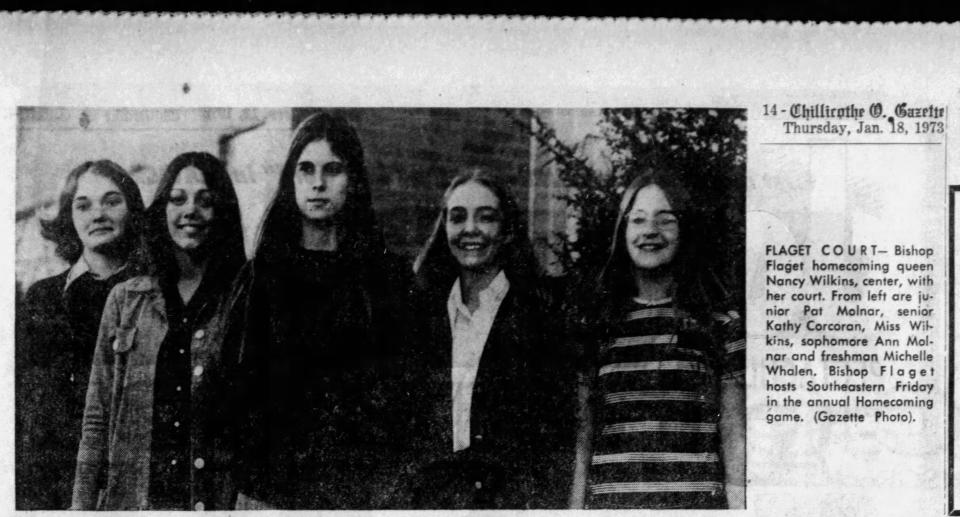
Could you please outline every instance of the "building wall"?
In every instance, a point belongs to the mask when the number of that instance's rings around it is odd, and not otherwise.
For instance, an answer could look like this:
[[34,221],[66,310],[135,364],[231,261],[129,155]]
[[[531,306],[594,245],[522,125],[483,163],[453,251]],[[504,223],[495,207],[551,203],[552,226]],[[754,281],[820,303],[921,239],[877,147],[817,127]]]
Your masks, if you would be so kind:
[[[259,221],[274,192],[294,126],[315,109],[135,109],[25,108],[20,110],[17,152],[17,223],[16,278],[23,288],[68,266],[53,255],[53,246],[39,236],[39,218],[55,216],[56,200],[67,172],[84,161],[107,157],[127,169],[137,181],[148,205],[166,164],[183,151],[207,151],[225,160],[240,197],[247,251],[252,252]],[[429,234],[438,213],[440,199],[450,179],[460,171],[473,166],[489,167],[507,179],[521,207],[544,211],[538,199],[551,197],[551,186],[539,183],[531,172],[531,139],[523,126],[530,113],[519,109],[444,109],[400,108],[392,109],[336,109],[355,125],[364,145],[376,209],[389,248],[412,259]],[[532,227],[530,233],[540,238],[548,233],[544,228]]]
[[[530,167],[529,212],[531,235],[540,260],[549,274],[557,275],[562,274],[550,244],[564,235],[575,235],[576,231],[565,204],[560,198],[566,190],[559,177],[559,172],[554,156],[546,147],[533,138],[530,143]],[[535,114],[544,127],[552,129],[557,139],[585,159],[590,167],[598,171],[609,171],[609,161],[598,123],[603,117],[599,109],[536,109]],[[532,128],[537,125],[531,121]]]
[[221,153],[220,137],[259,124],[257,131],[243,134],[243,146],[234,145],[226,160],[239,195],[245,202],[242,206],[248,249],[263,205],[275,186],[275,175],[289,139],[291,109],[139,109],[21,108],[19,114],[16,180],[16,280],[23,290],[38,279],[61,272],[67,265],[53,254],[53,244],[40,237],[39,218],[55,216],[57,199],[67,173],[82,162],[106,158],[114,161],[129,171],[140,187],[145,203],[149,205],[155,187],[166,165],[178,154],[189,151],[205,151],[219,157]]
[[[334,110],[347,118],[355,127],[363,144],[377,213],[388,247],[412,259],[428,237],[438,214],[441,197],[450,180],[460,171],[475,166],[489,167],[508,181],[521,206],[525,208],[529,183],[529,136],[514,123],[514,118],[526,119],[523,110],[481,109],[388,108],[384,109],[346,109]],[[293,119],[297,122],[315,110],[296,109]]]
[[[38,218],[55,216],[56,200],[67,172],[84,161],[107,158],[123,166],[136,180],[148,205],[166,164],[183,151],[207,151],[225,160],[240,199],[247,253],[252,254],[260,219],[275,190],[293,128],[316,108],[270,109],[211,108],[185,109],[22,108],[19,112],[17,163],[16,279],[23,290],[38,279],[54,274],[68,266],[53,254],[53,245],[40,237]],[[507,180],[528,221],[531,238],[544,265],[553,263],[548,241],[567,227],[565,207],[556,197],[563,191],[550,156],[528,135],[532,111],[520,109],[352,108],[331,110],[344,115],[356,128],[364,146],[377,214],[389,248],[412,260],[432,229],[443,192],[453,175],[474,165],[490,168]],[[596,139],[599,110],[540,109],[535,111],[566,143],[596,155],[587,144]]]

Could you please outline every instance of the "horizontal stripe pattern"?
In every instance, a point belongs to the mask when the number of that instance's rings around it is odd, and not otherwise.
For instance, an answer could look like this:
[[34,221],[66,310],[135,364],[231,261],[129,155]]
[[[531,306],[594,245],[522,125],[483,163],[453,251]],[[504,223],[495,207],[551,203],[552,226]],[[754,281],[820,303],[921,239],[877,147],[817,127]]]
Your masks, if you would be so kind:
[[672,344],[676,343],[676,334],[664,334],[660,335],[622,337],[615,339],[607,348],[616,348],[630,346],[638,346],[654,344]]
[[717,425],[713,423],[689,422],[653,421],[644,421],[642,422],[624,422],[605,426],[602,431],[603,435],[623,433],[662,432],[710,433],[717,433]]
[[726,324],[736,320],[740,320],[738,313],[735,311],[729,311],[725,313],[717,312],[712,313],[711,315],[714,320],[719,322],[722,324]]
[[724,349],[726,353],[731,353],[743,350],[745,350],[746,341],[742,338],[731,342],[724,345]]
[[648,492],[652,493],[673,492],[718,492],[723,489],[722,483],[716,482],[625,482],[621,483],[602,483],[591,486],[591,493],[596,494],[627,493],[639,493]]
[[718,425],[720,413],[720,380],[732,375],[742,376],[746,344],[738,314],[732,311],[711,313],[712,325],[704,325],[667,303],[659,306],[634,305],[626,314],[613,338],[600,352],[596,385],[599,399],[598,424],[591,461],[588,508],[702,508],[723,506],[723,477]]
[[602,376],[614,373],[644,371],[653,371],[674,370],[700,372],[707,372],[707,367],[700,362],[692,361],[646,361],[644,362],[616,363],[605,365],[599,369],[599,375]]
[[594,455],[592,461],[592,465],[598,465],[610,463],[675,463],[679,462],[702,463],[710,463],[719,461],[719,456],[715,453],[696,453],[652,452],[634,452],[630,453],[606,454]]
[[628,402],[651,401],[695,401],[702,400],[703,396],[695,392],[678,390],[676,391],[637,391],[609,393],[604,395],[604,403],[609,404]]
[[652,318],[675,318],[675,310],[671,307],[660,307],[658,308],[646,308],[632,311],[627,313],[625,320],[629,321]]

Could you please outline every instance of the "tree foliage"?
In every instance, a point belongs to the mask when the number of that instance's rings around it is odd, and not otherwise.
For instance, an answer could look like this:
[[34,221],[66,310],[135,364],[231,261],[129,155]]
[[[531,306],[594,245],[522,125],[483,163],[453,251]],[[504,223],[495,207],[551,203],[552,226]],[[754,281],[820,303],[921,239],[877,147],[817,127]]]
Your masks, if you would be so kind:
[[742,295],[745,242],[745,198],[746,120],[744,111],[724,109],[604,109],[598,125],[609,159],[609,171],[590,165],[578,145],[561,141],[553,130],[534,113],[531,132],[542,148],[551,154],[557,166],[559,178],[565,188],[560,197],[568,206],[568,214],[573,220],[572,230],[557,232],[551,246],[565,274],[573,280],[591,282],[606,259],[621,195],[643,165],[669,162],[675,170],[682,171],[680,180],[690,192],[692,204],[698,209],[705,224],[700,248],[708,253],[713,271],[738,295]]

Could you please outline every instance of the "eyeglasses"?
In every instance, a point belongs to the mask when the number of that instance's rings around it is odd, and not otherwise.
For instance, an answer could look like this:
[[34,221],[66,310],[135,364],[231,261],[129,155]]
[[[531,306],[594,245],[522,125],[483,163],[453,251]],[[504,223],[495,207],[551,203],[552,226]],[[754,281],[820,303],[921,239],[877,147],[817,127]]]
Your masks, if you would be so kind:
[[[651,222],[655,228],[661,231],[675,231],[679,225],[679,218],[673,214],[659,214],[654,216]],[[628,214],[626,219],[628,223],[635,225],[643,225],[647,223],[648,219],[645,215],[633,214]]]

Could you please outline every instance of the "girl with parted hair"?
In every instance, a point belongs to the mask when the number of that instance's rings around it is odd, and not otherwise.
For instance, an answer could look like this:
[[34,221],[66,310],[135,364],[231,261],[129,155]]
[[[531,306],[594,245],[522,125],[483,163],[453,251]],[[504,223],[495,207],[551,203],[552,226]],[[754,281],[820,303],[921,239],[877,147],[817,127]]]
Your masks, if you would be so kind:
[[90,366],[104,304],[111,288],[135,274],[142,262],[141,231],[144,206],[137,184],[122,167],[109,160],[86,161],[68,173],[60,198],[55,219],[41,221],[43,237],[56,244],[56,254],[72,265],[62,273],[39,281],[30,288],[16,314],[16,500],[18,510],[61,510],[69,507],[75,457]]
[[415,412],[419,426],[413,437],[421,464],[409,481],[410,505],[416,508],[455,509],[564,508],[572,471],[573,366],[557,340],[562,326],[551,309],[551,297],[534,256],[518,206],[502,182],[484,169],[473,169],[455,177],[444,194],[436,226],[416,262],[419,322],[413,362],[420,374],[420,408]]
[[[709,258],[698,249],[700,221],[674,171],[664,167],[651,167],[641,172],[623,194],[608,261],[600,274],[593,313],[585,321],[596,326],[591,409],[580,432],[593,447],[578,466],[574,490],[586,490],[586,508],[735,508],[744,506],[744,376],[745,340],[739,314],[726,308],[725,292],[706,265]],[[584,494],[574,492],[575,507],[583,503]]]
[[151,261],[148,273],[121,283],[111,291],[106,303],[89,379],[71,508],[81,510],[195,510],[230,509],[234,493],[229,477],[230,458],[221,431],[224,419],[220,403],[223,385],[221,344],[222,308],[232,281],[245,260],[239,207],[235,191],[223,163],[207,153],[181,153],[166,167],[145,220]]
[[404,400],[414,397],[396,378],[404,373],[395,361],[405,342],[408,266],[387,252],[374,215],[362,146],[354,129],[342,117],[318,112],[306,118],[297,128],[280,176],[278,189],[262,224],[255,257],[246,265],[232,297],[230,325],[226,342],[236,347],[231,387],[231,432],[236,438],[236,474],[239,490],[237,509],[348,509],[379,508],[393,504],[399,453],[410,436],[402,430],[406,412],[399,409]]

